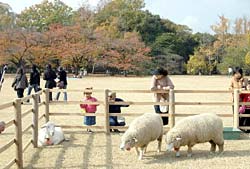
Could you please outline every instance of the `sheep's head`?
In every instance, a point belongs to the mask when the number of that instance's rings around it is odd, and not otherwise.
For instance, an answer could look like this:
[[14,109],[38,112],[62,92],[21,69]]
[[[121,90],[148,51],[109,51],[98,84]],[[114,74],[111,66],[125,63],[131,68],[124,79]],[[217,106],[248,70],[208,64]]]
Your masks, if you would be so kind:
[[54,123],[50,122],[47,122],[46,124],[41,127],[45,129],[45,136],[44,141],[47,145],[51,145],[53,144],[52,139],[53,136],[55,131],[55,127]]
[[180,147],[182,138],[178,133],[178,132],[173,131],[169,131],[167,134],[166,139],[167,146],[167,150],[170,151],[174,148],[177,152],[178,151]]
[[136,138],[137,137],[132,137],[132,138],[124,140],[122,142],[120,146],[121,151],[122,150],[126,149],[128,151],[135,146],[138,141]]

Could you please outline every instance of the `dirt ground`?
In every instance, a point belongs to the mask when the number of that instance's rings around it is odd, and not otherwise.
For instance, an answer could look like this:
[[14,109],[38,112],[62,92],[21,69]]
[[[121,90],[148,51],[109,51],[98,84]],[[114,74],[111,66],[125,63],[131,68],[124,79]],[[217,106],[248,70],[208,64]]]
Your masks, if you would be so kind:
[[[209,143],[195,145],[193,149],[193,157],[187,157],[187,147],[181,148],[181,157],[176,158],[174,152],[166,152],[166,144],[163,140],[162,148],[162,152],[156,154],[157,142],[150,143],[147,151],[142,162],[138,160],[134,148],[130,151],[124,152],[119,149],[121,134],[113,133],[107,135],[101,130],[95,130],[91,135],[82,129],[64,129],[65,137],[70,140],[58,145],[34,149],[31,145],[24,153],[24,167],[28,169],[34,168],[41,169],[65,168],[66,169],[92,169],[96,168],[107,169],[123,169],[127,168],[138,169],[146,168],[155,169],[163,168],[180,169],[236,169],[248,169],[250,165],[250,140],[248,134],[242,134],[240,140],[225,140],[224,154],[209,154],[210,147]],[[83,89],[91,86],[95,89],[113,89],[111,90],[122,89],[149,89],[151,77],[85,77],[81,79],[68,78],[68,89]],[[199,90],[197,89],[212,90],[227,90],[229,85],[230,78],[225,76],[170,76],[177,90],[182,89]],[[217,102],[215,101],[226,102],[231,101],[231,94],[176,94],[175,100],[179,102],[195,101],[204,102]],[[232,106],[182,106],[175,107],[176,113],[202,113],[206,112],[217,113],[232,113]],[[0,103],[4,103],[13,100],[17,95],[10,86],[13,79],[10,75],[5,78],[4,85],[0,94]],[[130,93],[117,93],[117,97],[122,98],[127,101],[152,101],[152,94]],[[60,125],[82,125],[82,118],[78,116],[73,116],[65,117],[57,116],[50,119]],[[80,113],[79,105],[60,104],[49,107],[51,112]],[[153,106],[139,106],[131,105],[130,107],[122,109],[122,112],[131,113],[138,113],[153,112]],[[15,147],[13,146],[7,151],[0,154],[0,168],[15,157]],[[10,127],[0,135],[0,146],[7,143],[13,136],[14,128]],[[13,108],[0,110],[0,120],[8,121],[14,118]],[[68,100],[77,101],[82,100],[83,96],[80,92],[68,92]],[[26,116],[23,120],[24,128],[31,124],[32,120],[32,116]],[[24,145],[31,139],[31,130],[23,135]],[[223,118],[224,126],[232,126],[232,118]],[[92,93],[98,100],[103,101],[104,93]],[[97,125],[104,125],[103,117],[97,117]],[[104,113],[104,108],[101,104],[98,108],[97,113]],[[24,104],[21,108],[25,111],[33,106]],[[128,125],[134,117],[127,117],[126,121]],[[44,107],[41,107],[40,113],[44,112]],[[42,80],[41,86],[44,86],[44,81]],[[44,123],[43,119],[39,124]]]

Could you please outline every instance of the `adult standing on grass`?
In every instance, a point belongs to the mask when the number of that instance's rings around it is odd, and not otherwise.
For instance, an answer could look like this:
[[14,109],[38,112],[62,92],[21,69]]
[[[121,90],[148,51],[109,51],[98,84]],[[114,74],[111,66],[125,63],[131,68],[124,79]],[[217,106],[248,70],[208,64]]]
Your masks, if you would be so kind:
[[[34,91],[37,92],[40,90],[40,73],[35,64],[33,64],[32,67],[32,69],[30,73],[29,85],[27,93],[27,95],[30,95],[33,88],[34,88]],[[29,100],[28,101],[29,103]]]
[[12,85],[12,86],[17,93],[17,97],[20,98],[24,97],[23,92],[24,94],[24,90],[28,87],[28,81],[25,73],[23,69],[24,68],[18,68],[13,82]]
[[[54,70],[52,70],[52,68],[50,64],[46,65],[46,67],[43,78],[45,81],[46,79],[45,88],[52,89],[57,86],[56,85],[55,79],[57,78],[56,74]],[[52,92],[49,92],[49,100],[52,101]]]
[[[59,79],[58,84],[58,88],[61,89],[67,89],[67,72],[62,68],[64,67],[59,67],[58,78]],[[62,93],[64,93],[64,101],[67,101],[67,93],[66,91]],[[56,96],[55,100],[58,100],[61,92],[58,92]]]
[[[161,89],[165,90],[174,89],[174,87],[173,83],[169,77],[168,76],[168,71],[161,67],[153,71],[153,76],[151,82],[151,90],[153,91]],[[169,100],[169,94],[167,93],[154,93],[153,101],[156,102],[160,102],[160,101],[164,102]],[[161,110],[159,105],[154,105],[155,112],[158,113],[168,113],[168,106],[161,106],[164,108]],[[162,117],[163,123],[165,125],[169,124],[168,123],[168,117]]]

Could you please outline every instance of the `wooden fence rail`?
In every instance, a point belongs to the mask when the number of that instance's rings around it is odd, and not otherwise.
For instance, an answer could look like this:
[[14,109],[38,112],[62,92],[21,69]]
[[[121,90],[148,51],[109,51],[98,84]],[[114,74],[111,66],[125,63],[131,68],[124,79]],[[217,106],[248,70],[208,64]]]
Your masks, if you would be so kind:
[[[233,122],[232,127],[239,128],[239,117],[250,117],[250,115],[239,115],[238,111],[240,105],[250,105],[250,103],[239,102],[239,94],[243,91],[237,90],[232,91],[224,90],[174,90],[172,89],[168,91],[162,90],[153,91],[147,90],[111,90],[115,92],[126,93],[169,93],[169,101],[164,103],[160,102],[136,102],[132,101],[122,102],[109,102],[108,97],[109,89],[103,90],[93,90],[93,92],[99,92],[103,93],[104,99],[103,101],[99,101],[91,104],[95,104],[97,103],[104,106],[104,112],[95,114],[81,113],[64,113],[50,112],[50,106],[61,104],[65,104],[65,102],[55,101],[57,102],[49,102],[49,92],[61,91],[74,92],[84,92],[81,90],[53,90],[45,89],[33,95],[25,97],[21,99],[17,99],[13,102],[11,102],[0,105],[0,110],[6,109],[14,106],[15,114],[15,119],[11,120],[6,123],[6,128],[15,125],[15,137],[0,148],[0,153],[8,150],[14,143],[16,146],[16,157],[10,160],[9,163],[4,166],[4,168],[12,167],[15,163],[19,169],[23,169],[23,154],[32,143],[35,148],[37,147],[38,133],[38,121],[44,118],[45,122],[49,122],[50,116],[97,116],[104,117],[105,122],[103,126],[91,126],[92,128],[104,130],[106,133],[110,133],[110,129],[127,129],[129,126],[109,126],[109,116],[111,115],[109,112],[109,105],[162,105],[169,106],[169,114],[161,114],[161,116],[169,117],[169,126],[164,128],[168,130],[175,125],[175,117],[184,117],[189,116],[195,114],[177,113],[175,111],[175,106],[189,105],[196,106],[220,106],[218,105],[232,106],[233,104],[234,109],[234,113],[226,114],[218,114],[219,116],[224,117],[233,117]],[[233,93],[234,98],[234,102],[181,102],[175,101],[175,93],[190,94],[194,94],[201,93],[210,94]],[[22,119],[32,112],[32,123],[27,127],[23,131]],[[23,133],[28,131],[28,130],[32,129],[32,137],[24,146],[22,137]],[[22,112],[22,102],[27,100],[32,98],[32,107],[24,112]],[[142,114],[121,113],[112,113],[112,116],[128,116],[132,117],[140,115]],[[61,127],[66,128],[86,128],[86,126],[77,126],[63,125],[62,123]],[[67,105],[74,104],[79,104],[83,103],[90,104],[89,102],[71,101],[67,101]],[[40,106],[45,106],[45,111],[43,114],[39,114]],[[38,102],[40,95],[44,96],[44,101],[40,103]],[[242,129],[250,129],[249,127],[240,127]]]

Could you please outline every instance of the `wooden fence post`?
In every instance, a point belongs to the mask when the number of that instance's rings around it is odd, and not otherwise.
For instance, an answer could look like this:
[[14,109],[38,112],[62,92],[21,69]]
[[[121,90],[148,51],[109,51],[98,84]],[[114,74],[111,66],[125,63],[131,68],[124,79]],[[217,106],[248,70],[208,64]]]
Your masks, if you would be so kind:
[[49,101],[50,103],[49,98],[49,89],[45,89],[45,93],[44,91],[45,95],[45,122],[46,124],[49,120]]
[[234,111],[233,122],[233,126],[234,128],[238,128],[239,126],[239,89],[235,89],[234,92]]
[[110,134],[110,130],[109,117],[109,106],[108,95],[109,91],[107,88],[105,91],[104,105],[105,109],[105,130],[107,134]]
[[33,114],[32,118],[33,122],[32,126],[33,126],[32,134],[33,138],[33,144],[34,148],[37,148],[38,136],[38,113],[39,115],[38,102],[39,96],[38,94],[34,94],[33,96],[32,94],[33,102]]
[[169,92],[169,124],[170,128],[173,128],[175,124],[175,115],[174,117],[175,110],[175,106],[174,102],[175,104],[174,89],[170,89]]
[[15,132],[16,136],[15,140],[16,148],[16,163],[18,168],[21,169],[23,168],[23,156],[22,139],[22,125],[21,108],[21,99],[19,98],[20,99],[16,99],[14,103],[15,119]]

